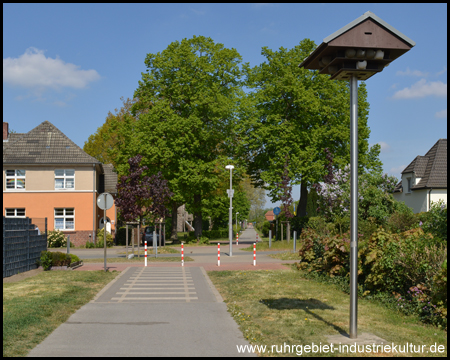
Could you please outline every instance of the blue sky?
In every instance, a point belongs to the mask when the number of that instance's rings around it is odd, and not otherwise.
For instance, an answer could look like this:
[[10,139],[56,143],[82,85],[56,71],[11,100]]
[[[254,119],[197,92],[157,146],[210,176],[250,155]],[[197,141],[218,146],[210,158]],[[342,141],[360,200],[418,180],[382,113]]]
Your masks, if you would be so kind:
[[[377,4],[78,4],[3,4],[3,118],[15,132],[27,132],[48,119],[80,147],[104,122],[108,112],[121,107],[120,97],[131,98],[145,69],[145,54],[161,52],[172,42],[197,35],[207,36],[229,48],[234,48],[254,67],[265,60],[260,51],[264,45],[275,51],[281,47],[292,48],[305,38],[313,39],[318,45],[328,36],[365,13],[370,11],[414,41],[417,45],[367,82],[368,100],[370,104],[369,125],[371,132],[369,144],[381,144],[381,159],[384,165],[384,171],[399,178],[402,170],[418,155],[424,155],[438,139],[447,137],[447,4]],[[299,199],[299,186],[294,186],[294,201]],[[266,207],[272,206],[268,199]]]

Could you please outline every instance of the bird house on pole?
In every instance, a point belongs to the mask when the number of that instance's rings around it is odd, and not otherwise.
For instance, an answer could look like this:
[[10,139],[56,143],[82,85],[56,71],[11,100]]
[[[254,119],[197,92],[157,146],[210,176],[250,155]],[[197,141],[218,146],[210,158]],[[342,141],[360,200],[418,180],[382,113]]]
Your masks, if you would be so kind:
[[323,41],[299,66],[306,69],[319,70],[319,74],[331,74],[330,80],[349,80],[354,74],[358,80],[366,80],[375,74],[382,71],[391,62],[410,50],[416,43],[372,13],[369,11],[324,39]]
[[410,39],[369,11],[363,15],[324,39],[322,43],[298,66],[306,69],[319,70],[319,74],[329,74],[331,80],[347,80],[350,84],[350,165],[351,169],[350,178],[351,185],[350,202],[350,328],[349,335],[351,339],[357,339],[357,304],[358,240],[357,236],[358,222],[358,91],[357,80],[366,80],[375,74],[382,71],[391,62],[405,53],[415,46],[415,42]]

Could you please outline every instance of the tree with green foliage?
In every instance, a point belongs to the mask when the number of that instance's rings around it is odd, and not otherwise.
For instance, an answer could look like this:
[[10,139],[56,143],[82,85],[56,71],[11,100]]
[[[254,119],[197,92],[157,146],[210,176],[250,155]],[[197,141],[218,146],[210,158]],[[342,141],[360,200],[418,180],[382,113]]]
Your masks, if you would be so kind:
[[135,128],[131,129],[133,137],[128,150],[144,155],[143,162],[153,172],[161,171],[174,195],[174,202],[178,206],[185,202],[194,214],[195,237],[201,236],[202,226],[202,199],[216,189],[219,181],[217,173],[225,170],[225,166],[230,160],[233,142],[233,127],[236,120],[237,104],[241,91],[239,64],[242,58],[235,49],[228,49],[209,38],[196,35],[192,38],[174,42],[161,52],[156,54],[148,53],[145,62],[148,71],[142,74],[142,78],[134,95],[138,101],[133,107],[133,113],[140,113]]
[[[128,98],[126,100],[122,97],[123,106],[119,109],[114,110],[115,114],[108,112],[105,123],[97,129],[96,133],[89,136],[88,140],[84,142],[83,150],[104,164],[110,163],[114,165],[115,169],[118,170],[119,176],[124,175],[126,171],[128,162],[124,159],[119,160],[118,155],[123,153],[130,139],[126,131],[116,131],[119,127],[126,127],[127,125],[133,129],[133,125],[137,120],[131,113],[131,107],[137,101]],[[129,154],[128,158],[132,157],[132,154]]]
[[[329,76],[301,68],[297,66],[317,47],[312,40],[305,39],[292,49],[281,48],[275,52],[263,46],[262,55],[266,57],[266,61],[258,66],[252,68],[247,64],[243,65],[246,76],[246,85],[250,90],[245,100],[241,102],[240,112],[241,120],[238,124],[237,131],[239,140],[238,153],[247,166],[247,171],[255,185],[268,189],[273,202],[280,199],[281,189],[275,185],[282,178],[285,156],[289,155],[289,176],[293,185],[301,183],[301,193],[297,216],[304,217],[306,213],[308,188],[313,184],[319,182],[325,175],[326,154],[324,149],[329,148],[335,159],[335,166],[342,167],[350,162],[350,127],[349,84],[341,81],[330,81]],[[363,82],[358,88],[359,163],[361,168],[374,168],[382,166],[378,158],[380,146],[376,145],[369,149],[368,140],[370,132],[367,122],[369,107],[365,85]]]

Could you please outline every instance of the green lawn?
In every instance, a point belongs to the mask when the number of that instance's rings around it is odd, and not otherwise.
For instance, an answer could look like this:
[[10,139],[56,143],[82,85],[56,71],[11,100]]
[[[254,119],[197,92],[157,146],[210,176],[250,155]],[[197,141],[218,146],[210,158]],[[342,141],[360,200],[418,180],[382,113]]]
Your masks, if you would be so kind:
[[42,341],[54,330],[68,319],[75,311],[88,302],[107,284],[117,276],[120,272],[88,271],[46,271],[18,282],[3,284],[3,357],[26,356],[29,351]]
[[[336,335],[342,332],[348,332],[349,324],[349,296],[330,284],[325,284],[302,278],[301,272],[291,269],[286,270],[258,271],[209,271],[208,275],[224,299],[229,311],[237,322],[244,336],[251,344],[268,346],[288,344],[294,345],[328,344],[326,335]],[[445,353],[433,355],[437,356],[446,356],[447,338],[446,332],[430,325],[424,325],[415,317],[409,317],[384,307],[378,303],[361,298],[358,302],[358,333],[371,333],[386,340],[388,344],[410,344],[431,346],[436,343],[445,346]],[[318,353],[308,355],[321,356],[358,356],[350,354],[324,354]],[[362,356],[393,356],[392,353],[379,354],[367,353]],[[260,354],[266,356],[286,356],[290,354],[282,353]],[[422,354],[407,354],[415,356],[433,356],[430,352]]]

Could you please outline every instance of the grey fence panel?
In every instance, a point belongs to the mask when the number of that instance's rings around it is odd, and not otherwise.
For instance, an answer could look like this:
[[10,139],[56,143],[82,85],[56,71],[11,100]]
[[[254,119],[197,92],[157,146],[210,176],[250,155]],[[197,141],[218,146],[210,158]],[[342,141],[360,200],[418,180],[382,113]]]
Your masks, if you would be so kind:
[[[6,277],[37,268],[37,261],[40,257],[41,251],[47,250],[47,236],[46,219],[14,218],[7,218],[3,217],[3,277]],[[42,226],[37,231],[37,223]]]

